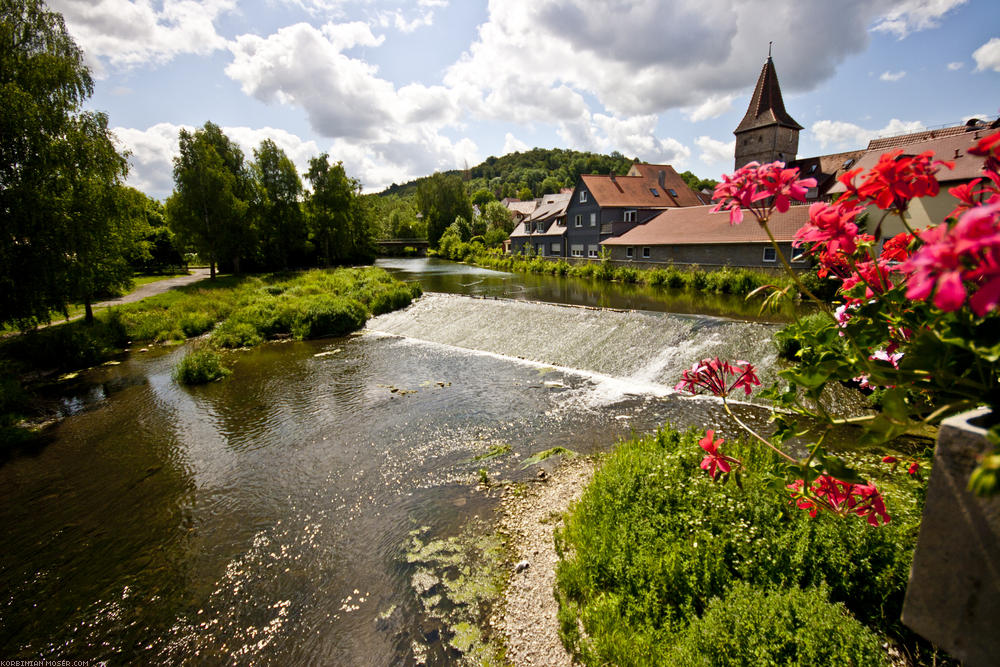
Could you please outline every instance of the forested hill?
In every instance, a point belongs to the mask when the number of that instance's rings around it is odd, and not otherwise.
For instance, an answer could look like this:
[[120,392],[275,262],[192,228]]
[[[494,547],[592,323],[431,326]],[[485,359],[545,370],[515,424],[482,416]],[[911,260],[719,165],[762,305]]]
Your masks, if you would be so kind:
[[[551,149],[535,148],[528,151],[511,153],[500,157],[491,156],[479,165],[463,170],[452,170],[444,174],[459,174],[466,183],[467,192],[471,193],[483,189],[490,191],[498,198],[509,197],[529,198],[557,192],[564,187],[574,187],[580,174],[606,174],[612,171],[624,175],[638,158],[628,158],[616,151],[608,155],[557,148]],[[379,193],[384,196],[395,195],[405,198],[415,193],[420,178],[400,185],[394,184]],[[692,187],[699,183],[699,179],[688,171],[683,176],[689,175]],[[524,190],[530,190],[530,197],[518,197],[527,194]]]

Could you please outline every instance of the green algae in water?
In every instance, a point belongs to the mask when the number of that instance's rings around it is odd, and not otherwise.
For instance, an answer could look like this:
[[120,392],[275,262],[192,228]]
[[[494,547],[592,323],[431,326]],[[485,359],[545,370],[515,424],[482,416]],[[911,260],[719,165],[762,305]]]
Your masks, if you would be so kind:
[[418,565],[411,576],[412,591],[428,615],[443,623],[442,639],[453,649],[461,653],[463,664],[484,665],[506,665],[506,650],[501,639],[490,635],[487,622],[491,608],[498,601],[506,583],[510,559],[502,538],[494,533],[488,534],[482,522],[472,522],[460,535],[425,542],[421,537],[427,532],[426,528],[411,531],[405,552],[404,561]]

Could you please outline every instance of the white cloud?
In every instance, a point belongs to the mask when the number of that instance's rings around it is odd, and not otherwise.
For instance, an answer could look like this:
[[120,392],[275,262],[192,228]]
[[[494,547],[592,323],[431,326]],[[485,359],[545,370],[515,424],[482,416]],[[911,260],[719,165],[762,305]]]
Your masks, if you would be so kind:
[[910,33],[937,27],[941,18],[950,11],[966,3],[968,0],[905,0],[893,4],[877,21],[872,29],[879,32],[886,32],[894,34],[900,39],[904,38]]
[[897,119],[893,119],[884,127],[877,130],[866,129],[855,124],[841,121],[820,120],[811,126],[810,132],[823,149],[830,147],[841,150],[863,149],[871,139],[882,136],[890,136],[915,132],[925,129],[924,125],[918,121],[904,121]]
[[712,164],[727,163],[727,166],[733,162],[735,153],[735,140],[727,142],[720,141],[707,136],[700,136],[695,139],[695,143],[702,151],[699,156],[699,159],[706,164]]
[[951,71],[955,71],[960,70],[964,66],[964,62],[955,61],[957,62],[951,62],[947,64],[947,69]]
[[378,13],[378,21],[380,26],[384,28],[393,27],[397,30],[403,33],[411,33],[422,27],[426,27],[433,24],[434,15],[432,10],[425,11],[409,19],[401,9],[392,10],[382,11]]
[[622,117],[595,114],[592,121],[594,130],[591,134],[595,143],[593,149],[602,152],[617,151],[628,157],[639,157],[642,161],[660,164],[684,165],[690,157],[691,150],[675,139],[671,138],[661,139],[656,136],[657,116],[653,115]]
[[530,147],[526,143],[516,138],[511,132],[507,132],[505,136],[505,140],[501,155],[517,152],[526,152]]
[[882,73],[879,77],[880,81],[891,82],[895,82],[900,80],[906,76],[906,71],[900,70],[902,71],[894,72],[886,71]]
[[104,74],[106,62],[115,67],[125,68],[151,62],[160,63],[168,61],[179,54],[190,53],[204,55],[226,47],[226,40],[217,33],[215,23],[219,16],[236,8],[236,0],[163,0],[158,10],[149,0],[49,0],[50,7],[63,14],[70,32],[85,52],[89,64],[98,77]]
[[689,109],[686,113],[690,122],[697,122],[718,117],[727,112],[732,108],[736,95],[720,95],[707,98],[704,102],[693,108]]
[[1000,72],[1000,38],[994,37],[977,49],[973,54],[973,58],[977,64],[976,70],[979,71],[990,69]]

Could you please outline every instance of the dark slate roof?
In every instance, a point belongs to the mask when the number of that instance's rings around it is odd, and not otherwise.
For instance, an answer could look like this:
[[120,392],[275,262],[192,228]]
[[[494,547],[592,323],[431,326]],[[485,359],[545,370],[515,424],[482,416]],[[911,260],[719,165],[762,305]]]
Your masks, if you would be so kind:
[[[602,245],[631,246],[755,243],[769,243],[767,234],[749,213],[745,211],[743,223],[730,226],[728,211],[711,212],[712,206],[670,208],[644,224],[640,224],[620,236],[601,241]],[[809,220],[809,205],[795,205],[784,213],[773,212],[768,225],[778,242],[792,241],[797,230]]]
[[769,56],[763,67],[746,114],[734,133],[735,134],[775,124],[799,130],[804,129],[785,110],[777,77],[772,60]]

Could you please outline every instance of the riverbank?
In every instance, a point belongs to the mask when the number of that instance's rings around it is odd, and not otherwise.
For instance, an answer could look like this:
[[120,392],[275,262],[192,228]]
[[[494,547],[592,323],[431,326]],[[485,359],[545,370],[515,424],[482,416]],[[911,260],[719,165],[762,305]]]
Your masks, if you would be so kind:
[[520,564],[510,576],[492,625],[505,637],[508,660],[516,667],[531,665],[544,665],[550,667],[568,667],[575,664],[559,638],[558,605],[554,595],[555,569],[558,560],[554,540],[554,532],[562,523],[562,516],[582,494],[594,473],[595,461],[589,457],[565,460],[541,483],[509,488],[502,501],[500,530],[509,537],[514,562]]

